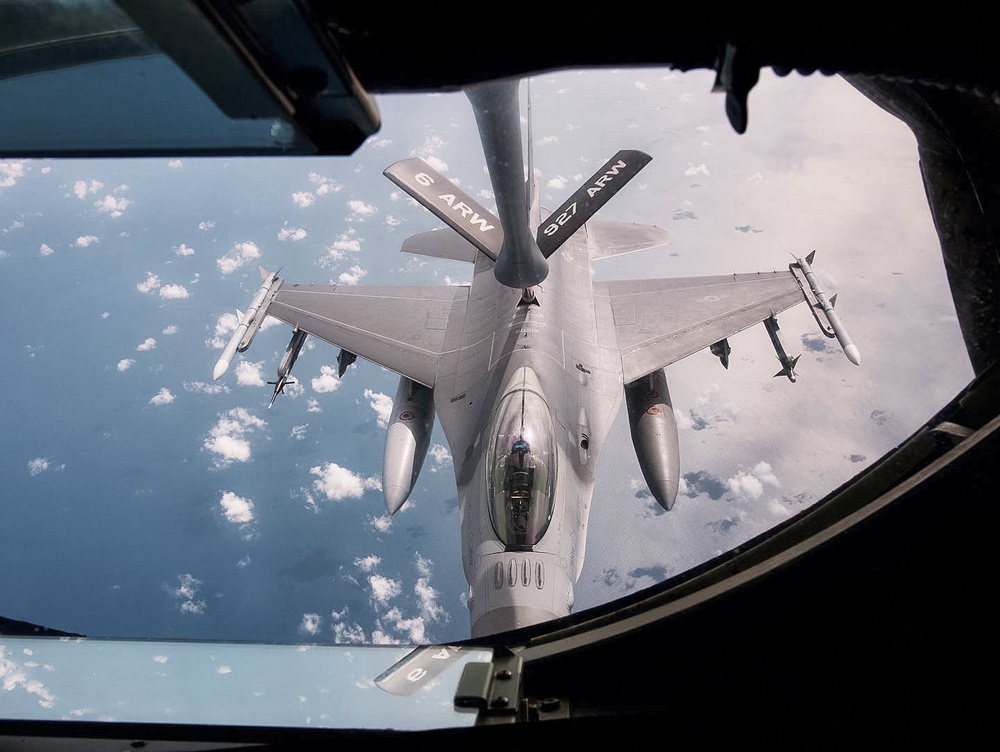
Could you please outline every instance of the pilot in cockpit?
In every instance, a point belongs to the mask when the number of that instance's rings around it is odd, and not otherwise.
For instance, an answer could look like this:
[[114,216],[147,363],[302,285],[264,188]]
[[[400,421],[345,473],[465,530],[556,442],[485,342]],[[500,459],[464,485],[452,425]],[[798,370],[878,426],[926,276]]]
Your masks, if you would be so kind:
[[530,495],[534,477],[534,468],[531,459],[531,452],[529,444],[523,437],[519,437],[513,444],[507,459],[506,470],[506,483],[511,504],[511,513],[514,531],[520,533],[526,532],[530,505]]

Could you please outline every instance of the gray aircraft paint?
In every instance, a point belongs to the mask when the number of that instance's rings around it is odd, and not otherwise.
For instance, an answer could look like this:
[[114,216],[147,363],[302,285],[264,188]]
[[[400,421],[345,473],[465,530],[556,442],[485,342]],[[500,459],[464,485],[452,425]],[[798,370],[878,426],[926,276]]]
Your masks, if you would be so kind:
[[[586,548],[587,529],[598,459],[624,396],[629,403],[630,425],[641,469],[652,494],[664,509],[672,507],[679,481],[677,430],[662,368],[805,300],[825,297],[814,280],[803,275],[801,259],[790,271],[691,278],[592,282],[591,260],[664,244],[667,234],[655,227],[625,228],[590,219],[605,201],[649,160],[639,152],[618,152],[638,157],[639,167],[625,172],[614,157],[578,189],[593,200],[574,222],[580,229],[550,246],[546,274],[530,293],[496,269],[490,244],[477,242],[476,228],[504,224],[455,186],[445,185],[448,200],[439,198],[443,179],[415,158],[387,169],[389,177],[466,238],[460,244],[448,243],[430,255],[459,259],[469,258],[469,241],[478,247],[472,285],[453,287],[346,287],[334,285],[273,285],[256,316],[270,316],[401,374],[398,395],[409,391],[408,380],[433,390],[433,406],[452,451],[461,516],[463,566],[470,587],[468,601],[474,637],[529,625],[571,613]],[[552,483],[531,504],[544,503],[544,523],[526,543],[510,532],[513,491],[497,502],[490,489],[500,471],[495,461],[510,403],[544,404],[534,418],[545,429],[531,439],[543,476]],[[403,505],[422,462],[433,417],[425,410],[406,419],[421,430],[408,436],[396,429],[403,411],[396,404],[383,462],[394,488],[385,498],[391,514]],[[533,236],[552,224],[539,206],[533,180],[530,202],[518,177],[524,170],[491,171],[494,193],[507,223],[519,222],[518,235],[530,238],[514,252],[534,279],[533,257],[546,261]],[[471,95],[487,158],[522,154],[519,146],[494,141],[521,138],[508,125],[518,120]],[[411,251],[433,244],[430,232],[409,241]],[[516,83],[506,83],[515,90],[501,97],[506,107],[516,107]],[[803,278],[812,288],[812,298],[805,297]],[[500,259],[513,245],[501,243]]]

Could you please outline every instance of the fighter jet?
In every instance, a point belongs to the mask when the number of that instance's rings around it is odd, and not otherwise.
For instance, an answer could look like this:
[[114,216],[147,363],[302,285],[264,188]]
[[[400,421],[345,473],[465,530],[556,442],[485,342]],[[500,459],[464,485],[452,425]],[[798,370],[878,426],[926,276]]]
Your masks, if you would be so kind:
[[[478,122],[497,205],[498,217],[416,157],[387,167],[385,174],[449,226],[409,237],[402,245],[405,252],[470,262],[475,269],[469,286],[356,286],[288,284],[261,268],[263,282],[244,319],[215,369],[218,378],[235,352],[246,350],[266,314],[295,328],[278,377],[287,377],[298,336],[309,334],[401,375],[384,447],[383,488],[387,511],[393,515],[409,498],[427,451],[436,415],[452,451],[461,517],[463,562],[467,582],[472,636],[479,637],[569,615],[585,554],[587,527],[598,459],[624,397],[638,462],[653,498],[667,511],[675,504],[680,476],[677,428],[663,368],[706,347],[728,356],[728,337],[806,299],[820,323],[827,323],[823,295],[803,258],[784,271],[706,277],[594,282],[591,273],[592,260],[667,244],[667,234],[659,227],[599,221],[593,215],[651,160],[634,149],[618,152],[553,213],[540,208],[529,148],[525,182],[517,81],[502,81],[466,90]],[[840,338],[840,319],[823,331]]]

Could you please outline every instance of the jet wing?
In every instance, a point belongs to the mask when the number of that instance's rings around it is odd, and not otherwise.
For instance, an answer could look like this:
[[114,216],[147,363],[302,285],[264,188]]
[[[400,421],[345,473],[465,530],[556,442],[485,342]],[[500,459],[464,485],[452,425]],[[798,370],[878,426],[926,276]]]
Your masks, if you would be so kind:
[[594,283],[594,295],[608,295],[626,383],[664,367],[755,324],[804,300],[800,285],[789,271],[767,273]]
[[267,309],[268,314],[290,325],[429,387],[433,387],[450,315],[455,307],[464,309],[470,288],[459,286],[389,286],[283,285],[279,289]]

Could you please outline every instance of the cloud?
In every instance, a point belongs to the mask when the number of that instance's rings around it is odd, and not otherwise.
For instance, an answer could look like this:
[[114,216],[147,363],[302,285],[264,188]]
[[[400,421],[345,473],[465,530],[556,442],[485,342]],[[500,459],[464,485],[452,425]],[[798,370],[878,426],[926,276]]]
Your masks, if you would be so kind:
[[369,273],[358,265],[353,265],[348,271],[340,274],[338,278],[338,283],[347,286],[355,286]]
[[49,469],[49,462],[47,458],[39,457],[30,460],[28,463],[28,469],[31,476],[36,476]]
[[255,362],[250,362],[243,360],[238,363],[236,370],[237,382],[240,386],[264,386],[265,384],[262,374],[263,361]]
[[312,636],[316,635],[320,630],[322,619],[319,614],[313,613],[304,613],[302,619],[299,629],[303,632]]
[[320,368],[321,374],[318,378],[311,379],[312,389],[318,393],[327,393],[336,391],[340,386],[341,382],[337,375],[337,370],[334,366],[325,365]]
[[302,425],[298,425],[293,427],[290,432],[290,437],[294,440],[300,441],[304,439],[306,435],[308,424],[304,424]]
[[315,190],[316,195],[320,196],[338,192],[342,190],[342,186],[331,179],[314,172],[310,172],[307,177],[313,184],[317,186]]
[[374,215],[377,211],[377,207],[372,204],[356,199],[348,200],[348,207],[354,218],[365,219]]
[[327,499],[338,501],[348,498],[359,498],[368,490],[381,490],[381,483],[377,478],[360,476],[334,463],[330,462],[320,466],[312,467],[309,472],[319,479],[313,482],[313,487],[325,495]]
[[358,557],[354,559],[354,565],[364,572],[372,572],[381,562],[381,558],[376,555],[370,555],[365,557]]
[[99,190],[105,186],[102,182],[95,180],[86,181],[82,180],[74,182],[73,191],[77,198],[83,200],[89,195],[95,194]]
[[684,175],[689,177],[698,175],[705,176],[709,176],[709,170],[705,164],[701,164],[695,165],[689,162],[688,168],[685,170]]
[[433,566],[433,562],[417,553],[415,555],[415,564],[420,575],[414,587],[414,591],[418,599],[422,619],[426,621],[439,621],[447,619],[447,614],[443,607],[437,604],[438,592],[429,584]]
[[187,391],[195,393],[209,394],[211,395],[229,392],[228,386],[222,384],[208,383],[201,381],[184,381],[183,388]]
[[136,361],[130,358],[126,358],[120,360],[117,364],[117,369],[119,372],[123,372],[129,369]]
[[393,404],[393,399],[387,395],[370,389],[365,389],[363,395],[368,400],[371,408],[375,411],[377,418],[377,423],[380,428],[386,428],[391,415]]
[[220,414],[216,423],[211,429],[203,445],[205,449],[217,456],[213,463],[216,468],[224,468],[235,462],[248,462],[251,457],[251,449],[247,436],[259,429],[263,429],[268,424],[244,408],[237,407]]
[[371,590],[371,595],[374,601],[381,605],[385,605],[389,600],[400,595],[402,591],[401,582],[398,580],[393,580],[380,575],[374,574],[369,576],[368,580]]
[[133,202],[126,198],[117,198],[111,195],[107,195],[102,199],[93,203],[99,212],[108,214],[113,218],[121,217],[126,208]]
[[[7,692],[11,692],[19,688],[29,694],[34,695],[38,698],[38,704],[45,708],[52,708],[58,697],[50,691],[41,681],[31,678],[29,669],[34,669],[38,665],[33,662],[18,663],[11,658],[6,657],[7,646],[0,644],[0,688]],[[4,167],[4,162],[0,161],[0,168]],[[3,174],[0,170],[0,179]]]
[[161,332],[162,334],[167,336],[172,335],[177,333],[178,329],[177,325],[172,324],[165,327]]
[[434,155],[429,155],[425,157],[425,161],[435,170],[442,174],[447,174],[449,171],[449,166],[445,161]]
[[550,189],[561,190],[565,189],[568,184],[568,179],[560,175],[548,181],[546,187]]
[[327,252],[330,260],[335,261],[339,261],[344,259],[347,253],[358,253],[361,249],[361,245],[360,240],[354,238],[356,231],[352,228],[340,235],[334,243],[327,248]]
[[159,406],[170,404],[175,400],[175,396],[165,386],[159,390],[160,391],[149,400],[149,404]]
[[167,167],[171,169],[179,169],[183,167],[183,162],[179,159],[173,159],[168,161]]
[[727,491],[734,496],[741,499],[758,500],[763,494],[765,485],[778,487],[779,483],[769,463],[761,461],[757,463],[751,471],[740,470],[735,476],[728,478],[725,483]]
[[195,254],[195,250],[183,243],[173,249],[175,254],[179,256],[189,256]]
[[152,272],[147,272],[147,276],[145,280],[136,284],[136,289],[144,294],[148,294],[160,286],[160,278]]
[[51,255],[56,251],[45,243],[41,243],[39,250],[39,255],[44,257],[45,256]]
[[159,294],[162,299],[185,299],[190,297],[190,293],[184,286],[177,284],[168,284],[160,288]]
[[204,231],[214,228],[216,223],[212,220],[207,220],[200,222],[198,226],[199,230]]
[[202,614],[206,608],[206,603],[200,596],[200,589],[202,582],[189,573],[177,574],[178,582],[178,587],[170,589],[173,597],[181,602],[179,608],[182,614]]
[[93,244],[100,242],[98,236],[89,235],[84,236],[80,236],[76,239],[74,243],[76,247],[84,248],[88,247]]
[[225,491],[222,496],[219,503],[227,520],[231,522],[243,525],[248,524],[254,520],[254,505],[251,500],[241,497],[230,491]]
[[136,347],[136,351],[141,352],[149,351],[155,349],[157,344],[155,339],[150,337],[146,339]]
[[254,243],[250,241],[243,241],[235,243],[228,253],[222,257],[218,258],[216,262],[222,274],[227,275],[237,270],[246,264],[251,262],[259,258],[261,254],[259,247]]
[[386,514],[378,517],[371,516],[367,519],[370,525],[377,533],[386,533],[391,529],[392,523],[392,517]]
[[440,444],[433,444],[428,453],[433,462],[433,466],[430,472],[436,472],[443,467],[451,463],[453,458],[448,448]]
[[281,241],[292,241],[294,242],[302,240],[308,236],[307,231],[301,228],[289,228],[283,227],[278,233],[278,239]]
[[292,200],[294,204],[300,208],[306,208],[310,206],[315,202],[316,198],[313,193],[307,191],[305,192],[292,192]]

